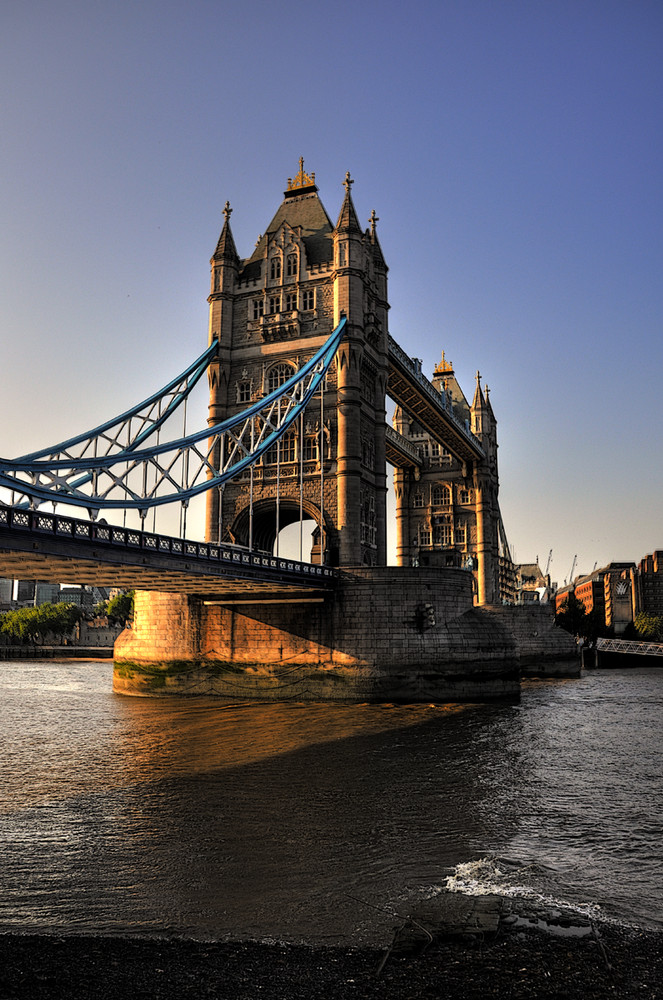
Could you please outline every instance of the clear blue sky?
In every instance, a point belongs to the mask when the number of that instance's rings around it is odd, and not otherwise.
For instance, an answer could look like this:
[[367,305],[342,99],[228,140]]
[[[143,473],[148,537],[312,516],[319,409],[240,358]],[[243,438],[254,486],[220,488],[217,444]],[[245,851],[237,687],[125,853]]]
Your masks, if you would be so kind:
[[663,544],[662,245],[663,4],[658,0],[455,0],[451,2],[270,2],[21,0],[0,9],[0,163],[0,338],[1,454],[11,456],[58,441],[123,409],[166,381],[205,347],[209,264],[229,198],[238,252],[248,255],[273,214],[302,154],[333,221],[340,207],[346,169],[356,178],[352,193],[361,219],[377,210],[379,236],[390,270],[390,333],[430,371],[444,348],[468,394],[478,368],[488,383],[499,426],[502,512],[517,561],[544,560],[553,548],[552,576],[562,583],[577,552],[580,572],[614,559],[636,560]]

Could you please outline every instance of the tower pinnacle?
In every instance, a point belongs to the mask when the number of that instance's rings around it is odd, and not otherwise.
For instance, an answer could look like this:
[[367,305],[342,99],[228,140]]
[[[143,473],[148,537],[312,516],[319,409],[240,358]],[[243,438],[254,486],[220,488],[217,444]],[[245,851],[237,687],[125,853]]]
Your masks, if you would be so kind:
[[300,156],[299,163],[299,170],[294,179],[288,177],[287,186],[287,192],[315,186],[315,172],[309,174],[304,171],[304,158]]

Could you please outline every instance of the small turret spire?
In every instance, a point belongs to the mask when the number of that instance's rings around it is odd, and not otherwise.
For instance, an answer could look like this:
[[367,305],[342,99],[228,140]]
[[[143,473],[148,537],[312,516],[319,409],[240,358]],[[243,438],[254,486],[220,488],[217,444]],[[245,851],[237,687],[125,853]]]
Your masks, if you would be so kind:
[[351,187],[354,182],[351,178],[349,170],[347,170],[343,184],[346,192],[339,216],[336,226],[336,231],[352,231],[360,234],[362,233],[352,199],[351,192]]
[[218,260],[222,259],[234,263],[239,263],[239,258],[230,227],[230,216],[232,212],[229,201],[226,201],[223,211],[224,222],[214,255],[212,260]]
[[476,387],[472,405],[472,410],[483,410],[485,407],[485,401],[481,386],[481,379],[482,377],[478,369],[475,376],[476,380]]

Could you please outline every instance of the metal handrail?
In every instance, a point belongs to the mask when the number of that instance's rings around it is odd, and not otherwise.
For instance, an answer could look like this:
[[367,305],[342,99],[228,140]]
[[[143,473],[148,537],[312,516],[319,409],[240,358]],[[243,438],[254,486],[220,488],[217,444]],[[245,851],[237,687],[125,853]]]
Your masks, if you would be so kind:
[[608,652],[620,652],[638,655],[663,656],[663,644],[643,641],[636,641],[602,638],[596,640],[596,649]]
[[111,548],[117,547],[170,555],[216,563],[238,563],[245,566],[331,580],[338,576],[338,571],[330,567],[271,555],[262,551],[248,550],[243,547],[225,543],[198,542],[107,524],[97,521],[87,521],[39,511],[0,505],[0,529],[5,528],[98,543]]

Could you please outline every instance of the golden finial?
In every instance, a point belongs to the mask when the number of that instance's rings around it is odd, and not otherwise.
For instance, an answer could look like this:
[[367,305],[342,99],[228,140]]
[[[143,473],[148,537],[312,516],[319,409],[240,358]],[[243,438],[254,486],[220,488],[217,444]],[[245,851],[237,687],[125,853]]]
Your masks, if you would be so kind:
[[288,177],[287,190],[292,190],[315,185],[315,173],[307,174],[304,170],[304,158],[300,156],[299,163],[299,171],[294,180]]
[[434,375],[437,376],[443,375],[445,373],[453,373],[453,364],[445,359],[445,353],[443,350],[441,360],[436,367],[434,371]]

